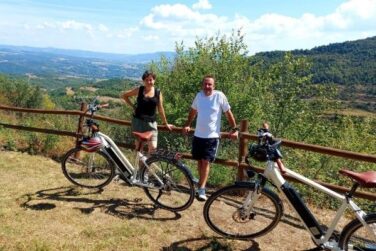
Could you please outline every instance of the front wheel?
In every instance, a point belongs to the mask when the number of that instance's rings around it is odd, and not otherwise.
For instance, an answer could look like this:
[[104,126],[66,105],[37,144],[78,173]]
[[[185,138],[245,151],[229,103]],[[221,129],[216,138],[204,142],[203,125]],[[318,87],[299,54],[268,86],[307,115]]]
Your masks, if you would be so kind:
[[364,219],[367,224],[368,229],[357,219],[355,219],[345,226],[341,234],[339,242],[339,246],[342,250],[347,251],[353,250],[370,251],[376,251],[376,214],[368,214]]
[[281,201],[275,193],[265,188],[262,190],[260,195],[254,203],[252,208],[247,210],[245,209],[249,203],[252,193],[256,193],[256,192],[251,183],[249,186],[234,185],[222,188],[211,195],[204,206],[204,217],[206,222],[211,229],[222,236],[238,239],[248,239],[260,236],[265,234],[272,230],[278,223],[283,213],[283,209]]
[[92,152],[88,152],[79,147],[72,149],[66,153],[63,159],[62,164],[62,169],[64,174],[66,178],[74,184],[80,186],[90,188],[100,188],[105,186],[110,183],[114,176],[114,166],[108,155],[101,151]]
[[194,186],[189,174],[183,165],[176,161],[158,156],[154,156],[147,159],[146,164],[141,171],[141,176],[142,182],[147,183],[149,186],[144,188],[146,195],[155,203],[162,208],[172,211],[180,211],[184,210],[190,206],[194,199]]

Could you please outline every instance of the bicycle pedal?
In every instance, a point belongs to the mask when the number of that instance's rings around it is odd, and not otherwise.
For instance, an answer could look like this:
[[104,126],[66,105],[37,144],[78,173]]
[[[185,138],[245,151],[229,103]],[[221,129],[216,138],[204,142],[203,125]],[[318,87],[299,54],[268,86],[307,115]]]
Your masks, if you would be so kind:
[[119,175],[116,175],[113,179],[114,182],[120,182],[121,179],[120,179]]

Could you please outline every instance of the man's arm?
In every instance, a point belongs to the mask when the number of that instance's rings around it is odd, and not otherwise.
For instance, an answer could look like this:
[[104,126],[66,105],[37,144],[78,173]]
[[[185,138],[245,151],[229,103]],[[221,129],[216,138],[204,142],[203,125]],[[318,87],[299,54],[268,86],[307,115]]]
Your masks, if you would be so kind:
[[197,114],[197,110],[196,110],[192,108],[191,107],[189,114],[188,113],[188,118],[183,128],[183,133],[186,133],[190,131],[190,128],[191,124],[196,116]]
[[238,138],[238,134],[239,128],[237,127],[235,119],[233,113],[232,114],[231,110],[227,110],[229,111],[225,112],[225,115],[231,127],[230,138],[235,139],[237,139]]

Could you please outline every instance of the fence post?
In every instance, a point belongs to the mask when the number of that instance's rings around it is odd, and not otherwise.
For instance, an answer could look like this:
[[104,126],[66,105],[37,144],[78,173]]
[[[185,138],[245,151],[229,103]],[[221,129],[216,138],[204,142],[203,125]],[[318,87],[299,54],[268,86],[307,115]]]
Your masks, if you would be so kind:
[[240,164],[246,160],[244,159],[247,154],[247,147],[248,139],[244,137],[243,137],[242,133],[248,133],[248,127],[249,125],[248,120],[242,120],[240,124],[239,143],[238,165],[237,181],[243,181],[245,176],[244,169]]
[[[81,137],[77,136],[83,133],[83,129],[84,117],[83,115],[80,115],[78,122],[77,134],[76,139],[76,146],[77,148],[80,138]],[[87,108],[87,104],[84,102],[82,102],[81,105],[80,110],[81,112],[85,112]]]

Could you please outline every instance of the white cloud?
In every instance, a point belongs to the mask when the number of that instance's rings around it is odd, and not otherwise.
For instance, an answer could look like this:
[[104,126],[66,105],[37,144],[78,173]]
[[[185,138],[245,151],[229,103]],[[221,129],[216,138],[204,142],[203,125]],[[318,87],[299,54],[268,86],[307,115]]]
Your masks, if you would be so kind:
[[159,36],[155,35],[146,35],[148,36],[144,36],[143,39],[147,41],[154,41],[159,40]]
[[364,19],[374,18],[376,14],[376,1],[374,0],[349,0],[349,1],[342,4],[337,10],[337,12],[341,15],[345,15],[349,14],[351,16],[353,15],[361,18]]
[[109,30],[109,28],[105,25],[103,24],[99,24],[98,26],[98,30],[102,32],[108,32]]
[[230,13],[225,16],[215,13],[209,0],[194,0],[192,5],[178,4],[162,4],[154,6],[138,23],[119,27],[119,19],[114,22],[110,18],[95,22],[91,19],[84,20],[84,16],[70,16],[65,15],[68,19],[58,19],[62,16],[29,15],[27,11],[15,15],[13,11],[5,11],[0,17],[0,38],[4,43],[15,44],[24,43],[25,39],[19,39],[26,37],[31,46],[36,45],[70,48],[76,48],[80,46],[84,49],[120,52],[132,51],[132,53],[156,51],[161,50],[173,50],[175,42],[184,41],[185,46],[192,46],[197,37],[214,36],[219,32],[224,35],[229,35],[234,30],[241,29],[250,52],[283,49],[309,48],[328,43],[362,38],[376,35],[376,0],[346,0],[334,10],[326,15],[319,15],[305,12],[301,16],[293,17],[275,12],[264,14],[256,18]]
[[74,30],[80,30],[93,31],[93,26],[90,24],[79,22],[78,22],[74,20],[70,20],[63,22],[59,22],[59,27],[63,29]]
[[192,8],[195,9],[211,9],[212,7],[212,6],[209,2],[208,0],[199,0],[198,2],[192,5]]

